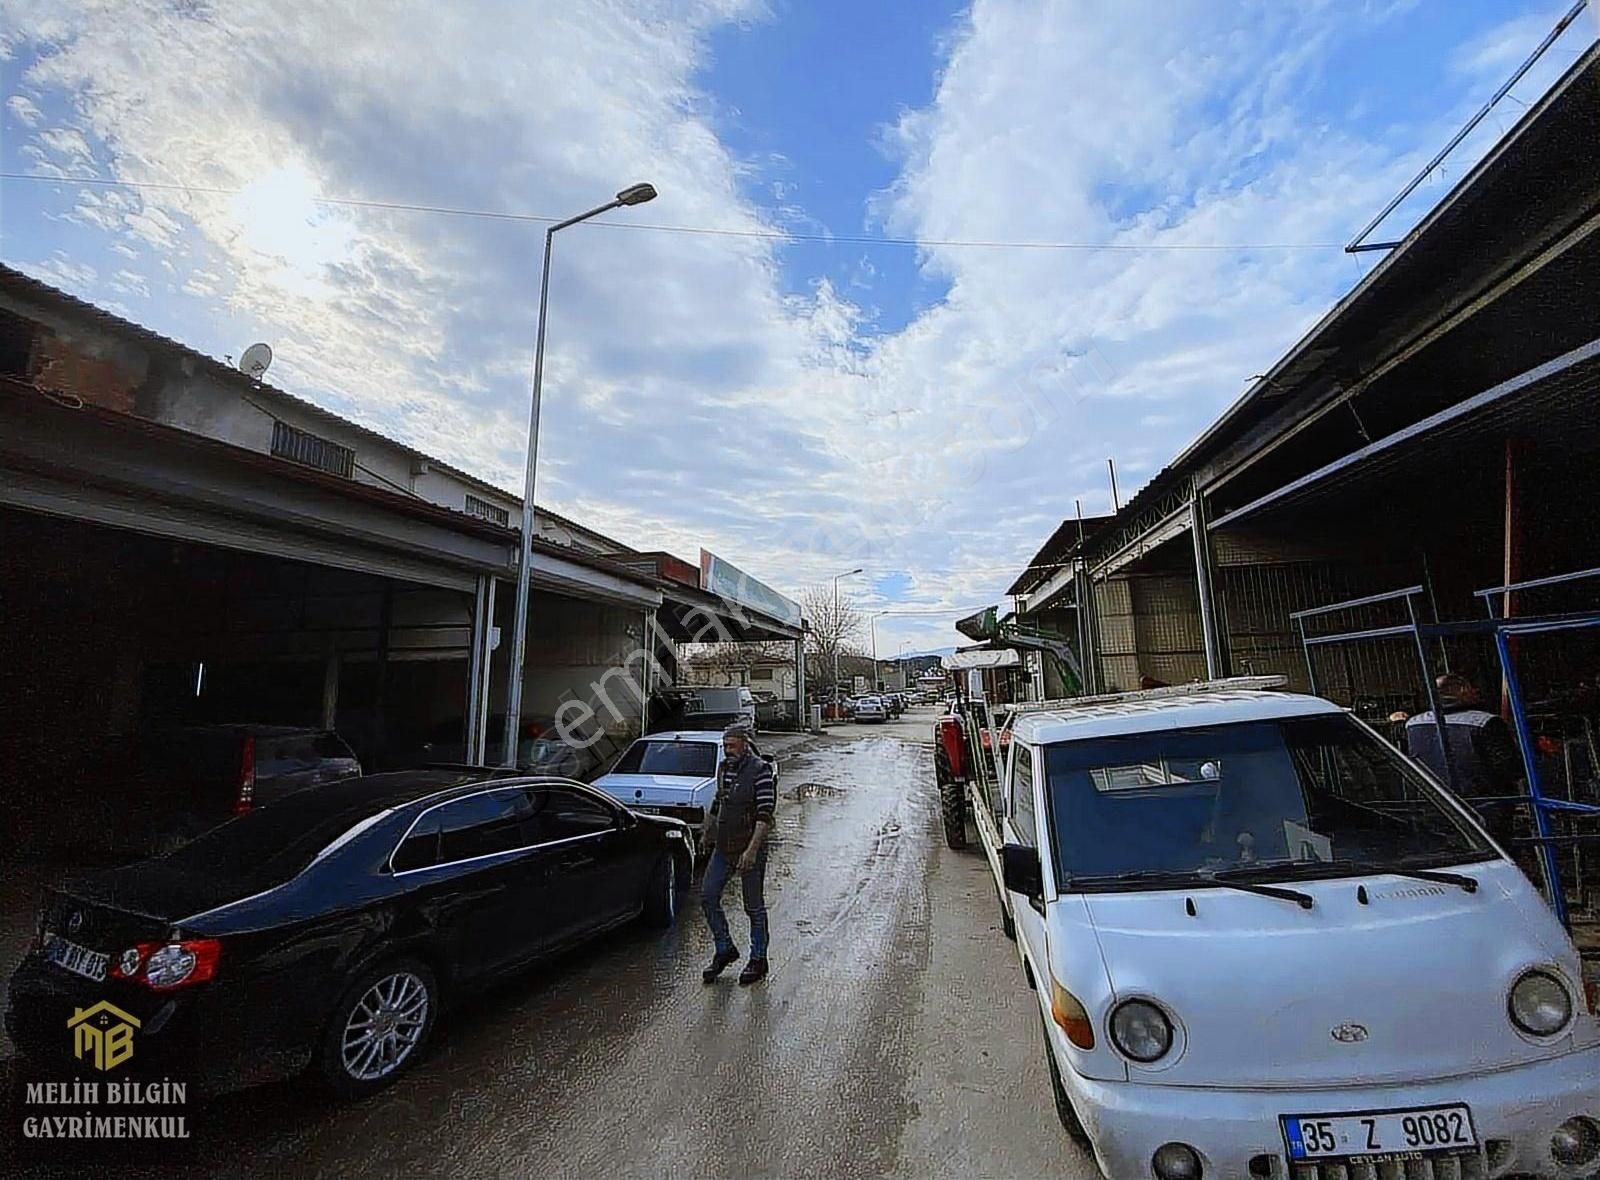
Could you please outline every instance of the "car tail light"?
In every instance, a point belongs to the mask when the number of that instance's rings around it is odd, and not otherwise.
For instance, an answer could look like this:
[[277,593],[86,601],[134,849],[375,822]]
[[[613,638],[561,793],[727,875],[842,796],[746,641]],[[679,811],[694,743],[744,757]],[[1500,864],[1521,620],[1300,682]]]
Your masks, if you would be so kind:
[[110,973],[113,977],[141,983],[153,990],[163,991],[205,982],[214,977],[221,952],[221,941],[214,939],[193,939],[176,941],[139,943],[122,951],[113,962]]
[[1071,1043],[1081,1049],[1088,1050],[1095,1048],[1095,1041],[1093,1027],[1086,1010],[1080,1001],[1063,987],[1052,977],[1050,981],[1052,1017]]
[[253,736],[245,736],[241,755],[239,775],[236,797],[232,809],[233,815],[242,815],[248,813],[252,806],[255,781],[255,740]]

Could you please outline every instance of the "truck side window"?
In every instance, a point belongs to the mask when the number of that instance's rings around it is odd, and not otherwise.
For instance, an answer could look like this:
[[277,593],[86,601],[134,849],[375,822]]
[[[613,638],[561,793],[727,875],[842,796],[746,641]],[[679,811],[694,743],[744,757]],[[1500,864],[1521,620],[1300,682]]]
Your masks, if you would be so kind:
[[1013,763],[1009,804],[1012,823],[1019,841],[1031,847],[1037,847],[1037,835],[1034,802],[1032,752],[1030,748],[1014,742],[1012,747]]

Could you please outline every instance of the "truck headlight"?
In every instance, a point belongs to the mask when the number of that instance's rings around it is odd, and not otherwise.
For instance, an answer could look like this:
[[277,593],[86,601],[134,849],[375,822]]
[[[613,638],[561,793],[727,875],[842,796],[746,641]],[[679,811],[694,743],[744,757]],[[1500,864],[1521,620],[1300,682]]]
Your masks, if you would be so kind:
[[1134,999],[1123,1002],[1114,1009],[1110,1018],[1111,1039],[1121,1053],[1134,1061],[1147,1064],[1157,1061],[1171,1050],[1173,1039],[1172,1023],[1161,1009],[1148,1001]]
[[1553,1036],[1567,1026],[1572,1016],[1572,1000],[1566,988],[1555,976],[1544,970],[1530,970],[1521,976],[1511,990],[1508,1004],[1510,1019],[1519,1029],[1532,1035],[1543,1037]]

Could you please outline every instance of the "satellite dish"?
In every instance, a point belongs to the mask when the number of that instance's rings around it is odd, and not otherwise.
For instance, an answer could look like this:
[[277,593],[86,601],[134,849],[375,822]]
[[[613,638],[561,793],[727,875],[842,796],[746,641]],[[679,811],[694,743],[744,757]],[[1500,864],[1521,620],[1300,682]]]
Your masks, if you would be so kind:
[[256,343],[247,348],[241,357],[238,366],[241,372],[255,380],[260,381],[271,364],[273,356],[270,346],[265,343]]

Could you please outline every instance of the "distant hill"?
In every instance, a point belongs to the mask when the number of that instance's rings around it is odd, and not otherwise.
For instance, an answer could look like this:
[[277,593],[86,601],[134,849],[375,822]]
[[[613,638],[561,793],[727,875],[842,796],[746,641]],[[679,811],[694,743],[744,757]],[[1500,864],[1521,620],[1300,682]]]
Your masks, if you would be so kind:
[[953,646],[906,653],[897,658],[908,660],[926,658],[938,658],[954,654],[956,648]]

